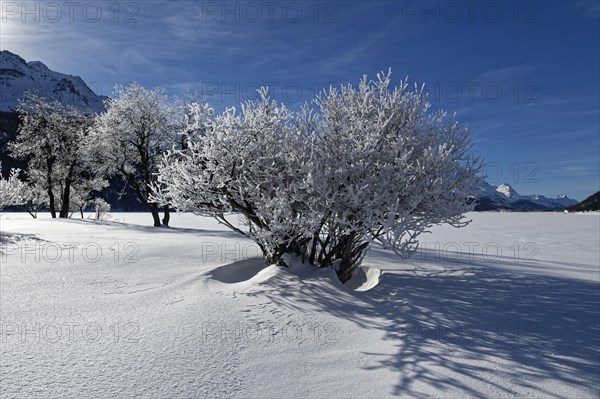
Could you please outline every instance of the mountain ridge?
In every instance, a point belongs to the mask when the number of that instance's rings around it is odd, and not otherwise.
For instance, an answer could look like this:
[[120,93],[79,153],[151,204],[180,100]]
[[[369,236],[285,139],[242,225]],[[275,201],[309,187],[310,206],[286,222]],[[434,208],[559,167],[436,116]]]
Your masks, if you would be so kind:
[[556,211],[565,209],[567,207],[575,205],[579,202],[564,195],[559,195],[555,198],[550,198],[539,194],[521,195],[508,183],[502,183],[498,187],[488,183],[483,179],[476,186],[473,198],[476,202],[476,210],[496,210],[519,211]]
[[591,195],[582,201],[569,207],[565,209],[570,212],[581,212],[600,211],[600,190],[594,194]]
[[96,95],[83,80],[81,77],[52,71],[41,61],[27,61],[18,55],[4,49],[0,54],[0,112],[15,112],[20,100],[26,92],[33,92],[43,97],[60,100],[62,102],[73,106],[86,114],[96,114],[101,112],[105,109],[104,102],[108,97]]

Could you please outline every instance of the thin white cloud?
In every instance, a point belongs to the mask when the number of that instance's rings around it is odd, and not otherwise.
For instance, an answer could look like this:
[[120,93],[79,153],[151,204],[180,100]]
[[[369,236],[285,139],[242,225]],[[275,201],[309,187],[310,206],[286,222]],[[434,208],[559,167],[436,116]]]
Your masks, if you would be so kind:
[[473,81],[505,81],[527,77],[529,75],[537,69],[537,67],[527,64],[522,64],[520,65],[516,65],[500,68],[493,69],[485,72],[477,76]]

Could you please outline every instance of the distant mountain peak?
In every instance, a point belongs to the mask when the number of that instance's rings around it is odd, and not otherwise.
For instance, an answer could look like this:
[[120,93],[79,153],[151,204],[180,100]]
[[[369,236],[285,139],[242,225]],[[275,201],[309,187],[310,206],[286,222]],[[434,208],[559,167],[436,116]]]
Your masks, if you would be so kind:
[[57,100],[73,106],[86,113],[101,113],[104,109],[104,102],[107,97],[96,95],[79,76],[68,75],[50,70],[42,61],[34,61],[26,62],[21,56],[4,49],[0,54],[0,112],[15,112],[20,100],[26,92],[30,91],[44,97]]
[[504,183],[497,186],[491,185],[483,179],[475,188],[475,199],[477,203],[476,210],[497,210],[501,209],[519,211],[538,211],[561,210],[578,202],[564,195],[560,195],[555,198],[548,198],[542,195],[534,194],[528,195],[520,195],[509,183]]
[[520,195],[507,183],[503,183],[496,188],[496,191],[500,193],[508,198],[512,198],[517,197]]
[[7,60],[14,60],[24,65],[27,65],[27,63],[23,58],[18,55],[7,50],[3,50],[1,51],[0,52],[0,59]]
[[49,70],[49,69],[45,64],[40,61],[31,61],[26,64],[30,67],[42,70]]

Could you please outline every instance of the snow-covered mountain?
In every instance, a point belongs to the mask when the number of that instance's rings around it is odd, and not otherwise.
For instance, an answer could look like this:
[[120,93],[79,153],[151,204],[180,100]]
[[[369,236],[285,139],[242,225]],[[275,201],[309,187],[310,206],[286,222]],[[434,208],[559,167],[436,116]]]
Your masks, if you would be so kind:
[[98,113],[104,110],[104,100],[108,97],[96,95],[79,76],[68,75],[52,71],[44,63],[37,61],[27,62],[16,54],[6,51],[0,51],[0,112],[14,112],[20,100],[25,92],[30,91],[47,98],[57,99],[65,103],[72,105],[86,113]]
[[477,206],[476,210],[494,210],[498,209],[513,210],[561,210],[579,202],[564,195],[561,195],[555,198],[549,198],[542,195],[533,194],[531,195],[521,195],[508,184],[504,183],[498,186],[494,186],[482,180],[476,187],[476,191],[475,198],[477,202]]

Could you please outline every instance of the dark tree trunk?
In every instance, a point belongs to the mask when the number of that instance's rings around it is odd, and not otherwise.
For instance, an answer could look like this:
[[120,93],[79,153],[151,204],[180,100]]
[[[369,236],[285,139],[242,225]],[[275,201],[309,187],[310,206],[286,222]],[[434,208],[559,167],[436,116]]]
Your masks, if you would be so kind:
[[37,210],[34,210],[30,208],[26,208],[27,212],[35,219],[37,218]]
[[64,192],[63,197],[62,206],[59,217],[62,218],[68,218],[69,216],[70,194],[70,188],[71,184],[68,180],[65,184]]
[[341,282],[344,283],[351,278],[354,266],[353,259],[353,249],[355,242],[356,237],[356,233],[352,232],[345,240],[345,244],[342,248],[342,256],[340,262],[340,266],[337,274]]
[[47,174],[47,191],[49,198],[49,207],[51,215],[52,218],[56,218],[56,211],[55,200],[53,191],[52,176],[51,178],[53,162],[52,159],[48,158],[47,161],[47,165],[48,169]]
[[164,224],[162,225],[169,226],[170,216],[169,206],[167,205],[163,207],[164,215],[162,222]]
[[154,203],[150,203],[152,204],[147,204],[147,207],[151,213],[154,221],[154,227],[159,227],[161,226],[161,222],[158,210],[158,206]]
[[[129,174],[122,170],[121,171],[122,175],[126,177],[129,186],[134,192],[139,202],[143,204],[149,210],[152,215],[154,223],[154,227],[161,227],[161,220],[159,214],[158,207],[157,203],[148,203],[148,197],[145,190],[142,190],[140,184],[136,180],[135,175]],[[149,190],[148,186],[145,187]]]
[[49,208],[51,215],[52,218],[56,218],[56,210],[54,194],[52,190],[52,187],[50,186],[47,191],[48,192],[49,200]]
[[279,253],[271,254],[273,255],[268,255],[264,249],[263,250],[263,256],[265,259],[266,265],[269,266],[274,265],[287,267],[290,266],[286,264],[283,260],[283,254]]

